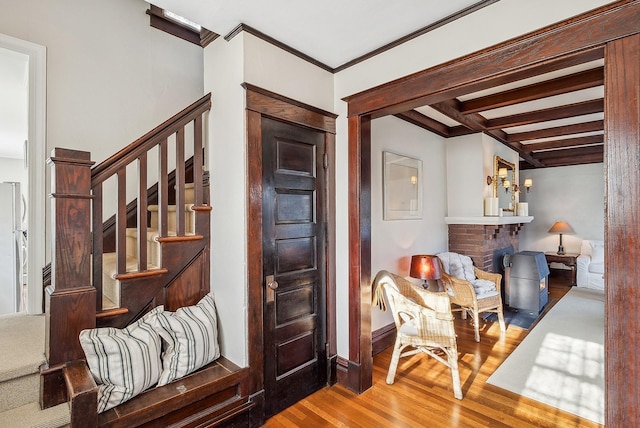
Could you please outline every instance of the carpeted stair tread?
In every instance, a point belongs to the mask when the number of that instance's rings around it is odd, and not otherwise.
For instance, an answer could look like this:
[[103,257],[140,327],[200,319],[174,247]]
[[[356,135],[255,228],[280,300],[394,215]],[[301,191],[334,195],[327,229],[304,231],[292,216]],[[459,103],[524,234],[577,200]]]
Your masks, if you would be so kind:
[[39,367],[46,361],[44,353],[45,331],[45,315],[34,315],[18,314],[0,316],[0,343],[4,344],[0,348],[0,382],[39,372]]
[[0,413],[0,427],[23,428],[51,428],[68,427],[70,423],[70,415],[68,403],[63,403],[54,407],[42,410],[37,403],[34,402]]

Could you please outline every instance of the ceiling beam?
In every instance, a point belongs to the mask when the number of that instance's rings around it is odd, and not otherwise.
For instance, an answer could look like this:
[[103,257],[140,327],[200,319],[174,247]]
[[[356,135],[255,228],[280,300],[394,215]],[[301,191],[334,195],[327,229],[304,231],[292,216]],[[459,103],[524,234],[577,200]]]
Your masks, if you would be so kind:
[[604,67],[596,68],[530,85],[462,102],[460,106],[460,111],[464,113],[474,113],[512,105],[584,89],[600,86],[604,84]]
[[553,137],[590,132],[604,131],[604,123],[603,119],[598,121],[593,121],[556,127],[542,129],[533,131],[509,134],[507,134],[507,141],[512,142],[518,142],[537,139]]
[[[603,145],[580,148],[557,150],[534,154],[534,156],[544,163],[545,167],[554,167],[586,164],[593,163],[599,163],[603,162],[604,156],[604,150]],[[520,166],[521,170],[534,168],[531,165],[525,162],[520,162]]]
[[537,143],[523,144],[523,150],[527,152],[533,152],[542,150],[557,149],[580,146],[599,144],[603,144],[604,140],[604,135],[593,135],[582,137],[570,138],[555,140]]
[[491,136],[511,149],[519,153],[522,158],[536,166],[543,166],[540,162],[535,159],[528,153],[522,150],[522,145],[518,142],[512,142],[508,141],[508,136],[503,130],[486,130],[485,125],[486,119],[478,114],[462,114],[459,110],[459,102],[455,99],[450,100],[430,105],[430,107],[452,119],[460,123],[465,127],[477,132],[483,132]]
[[446,125],[427,116],[415,110],[411,110],[404,112],[393,115],[412,124],[432,132],[446,138],[450,137],[450,128]]
[[604,111],[604,99],[600,99],[592,100],[555,107],[491,119],[486,120],[486,129],[500,129],[517,126],[572,117],[596,113],[600,113]]

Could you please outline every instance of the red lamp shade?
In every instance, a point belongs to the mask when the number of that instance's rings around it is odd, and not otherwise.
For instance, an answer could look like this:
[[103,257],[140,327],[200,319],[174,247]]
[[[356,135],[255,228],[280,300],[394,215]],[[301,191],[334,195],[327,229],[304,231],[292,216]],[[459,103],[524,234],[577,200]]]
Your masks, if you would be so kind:
[[439,280],[442,276],[441,264],[437,256],[431,255],[414,255],[411,260],[410,275],[411,277],[425,280]]

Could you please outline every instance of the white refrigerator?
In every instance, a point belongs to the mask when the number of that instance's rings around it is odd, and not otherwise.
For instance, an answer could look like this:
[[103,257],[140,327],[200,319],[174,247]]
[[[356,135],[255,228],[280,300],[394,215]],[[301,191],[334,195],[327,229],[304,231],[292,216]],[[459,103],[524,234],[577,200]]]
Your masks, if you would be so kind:
[[25,239],[22,228],[22,203],[20,182],[1,182],[0,187],[0,315],[20,312],[22,307],[23,269],[23,254]]

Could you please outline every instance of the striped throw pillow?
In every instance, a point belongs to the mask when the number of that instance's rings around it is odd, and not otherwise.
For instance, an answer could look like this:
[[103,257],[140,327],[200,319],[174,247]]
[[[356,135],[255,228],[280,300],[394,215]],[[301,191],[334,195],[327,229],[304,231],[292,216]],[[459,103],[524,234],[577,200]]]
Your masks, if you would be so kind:
[[155,328],[155,319],[163,310],[163,306],[158,306],[146,314],[143,318],[123,329],[119,329],[110,327],[81,330],[79,337],[90,370],[98,386],[98,413],[103,412],[128,400],[157,383],[161,370],[161,340]]
[[165,347],[162,356],[162,372],[157,386],[162,386],[190,373],[218,358],[220,354],[217,337],[217,322],[214,299],[211,293],[203,297],[197,305],[180,308],[175,312],[166,311],[158,315],[156,321],[159,333],[165,343]]

